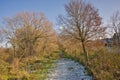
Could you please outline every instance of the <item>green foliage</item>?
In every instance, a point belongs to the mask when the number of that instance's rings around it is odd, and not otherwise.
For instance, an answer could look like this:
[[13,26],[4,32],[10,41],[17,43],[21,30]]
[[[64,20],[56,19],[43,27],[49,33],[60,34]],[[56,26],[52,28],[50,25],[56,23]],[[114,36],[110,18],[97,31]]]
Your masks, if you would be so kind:
[[[35,61],[36,62],[32,64],[32,67],[29,67],[29,71],[30,69],[31,71],[30,75],[29,79],[30,77],[30,80],[45,80],[45,78],[46,78],[48,73],[50,69],[53,65],[53,60],[49,59],[44,59],[44,60],[39,62],[38,60],[37,62]],[[31,70],[32,69],[30,68],[34,68],[34,70]]]

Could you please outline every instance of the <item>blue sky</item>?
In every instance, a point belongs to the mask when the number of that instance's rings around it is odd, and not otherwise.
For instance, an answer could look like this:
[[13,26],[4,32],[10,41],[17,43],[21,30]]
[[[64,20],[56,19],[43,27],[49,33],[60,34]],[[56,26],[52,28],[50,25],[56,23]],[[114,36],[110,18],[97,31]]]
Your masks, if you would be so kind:
[[[21,12],[25,11],[34,12],[43,12],[48,19],[52,22],[54,23],[52,24],[56,24],[56,19],[59,14],[65,14],[64,8],[64,4],[65,4],[71,0],[0,0],[0,26],[2,23],[2,17],[8,17],[13,16],[18,13]],[[103,19],[103,23],[106,24],[108,21],[109,23],[110,16],[117,10],[119,10],[120,12],[120,0],[86,0],[86,2],[90,2],[92,4],[98,9],[100,14]]]

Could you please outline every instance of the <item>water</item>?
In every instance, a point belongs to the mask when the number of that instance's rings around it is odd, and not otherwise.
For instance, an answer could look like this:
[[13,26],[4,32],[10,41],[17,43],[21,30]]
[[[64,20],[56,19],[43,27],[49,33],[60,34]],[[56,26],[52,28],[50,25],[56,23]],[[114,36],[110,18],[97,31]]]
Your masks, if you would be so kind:
[[53,67],[53,71],[52,69],[48,75],[48,78],[45,80],[92,80],[92,76],[88,75],[86,69],[85,71],[84,66],[72,60],[68,59],[61,59],[55,62],[56,65],[54,69]]

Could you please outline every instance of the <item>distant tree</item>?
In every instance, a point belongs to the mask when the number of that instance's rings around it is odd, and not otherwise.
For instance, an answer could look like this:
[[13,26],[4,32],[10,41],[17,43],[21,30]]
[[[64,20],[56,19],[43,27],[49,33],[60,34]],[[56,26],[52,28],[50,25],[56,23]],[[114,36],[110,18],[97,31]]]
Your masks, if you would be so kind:
[[0,47],[2,42],[3,41],[2,36],[2,31],[0,29]]
[[116,44],[116,45],[120,46],[120,12],[118,11],[114,13],[113,16],[112,15],[110,20],[111,20],[110,28],[111,27],[115,34],[114,34],[113,38]]
[[63,27],[61,30],[61,34],[59,35],[62,35],[64,39],[77,39],[74,41],[78,40],[80,44],[81,42],[83,50],[83,51],[85,55],[86,59],[87,62],[88,60],[88,52],[86,50],[86,46],[85,46],[87,41],[92,40],[99,37],[99,39],[101,35],[102,37],[105,30],[105,28],[100,26],[101,24],[101,18],[98,13],[98,10],[90,4],[88,3],[86,3],[82,0],[72,0],[67,4],[65,5],[65,9],[67,13],[67,15],[65,16],[60,15],[58,18],[58,24]]

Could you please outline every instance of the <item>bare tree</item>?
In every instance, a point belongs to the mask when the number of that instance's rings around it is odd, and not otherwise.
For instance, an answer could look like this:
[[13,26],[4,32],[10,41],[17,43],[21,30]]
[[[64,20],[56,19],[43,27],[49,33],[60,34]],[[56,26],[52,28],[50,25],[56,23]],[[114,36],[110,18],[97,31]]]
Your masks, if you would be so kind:
[[0,48],[2,46],[3,38],[2,31],[0,29]]
[[101,35],[102,37],[102,35],[105,30],[105,28],[100,26],[101,24],[101,18],[98,13],[98,10],[90,4],[88,3],[86,3],[82,0],[72,0],[67,4],[65,5],[65,9],[67,13],[67,15],[65,16],[60,15],[58,18],[58,24],[63,27],[61,33],[62,36],[65,36],[62,38],[73,38],[77,40],[79,40],[79,41],[82,45],[83,51],[86,56],[86,61],[88,61],[88,54],[86,50],[86,47],[85,46],[87,41],[92,40],[96,38],[99,38]]
[[118,11],[116,12],[115,12],[111,18],[111,23],[110,27],[111,27],[114,33],[114,34],[113,38],[116,45],[120,46],[120,12]]
[[[5,29],[3,29],[4,32],[7,40],[11,45],[13,48],[13,57],[18,58],[20,60],[24,57],[31,56],[29,55],[33,55],[35,54],[36,44],[39,43],[40,39],[45,39],[51,36],[54,36],[52,35],[53,31],[52,25],[44,15],[43,13],[37,14],[39,13],[35,13],[23,12],[24,13],[20,13],[13,17],[9,18],[4,18],[5,26],[6,26]],[[46,44],[46,43],[42,45],[39,46],[42,46]]]

